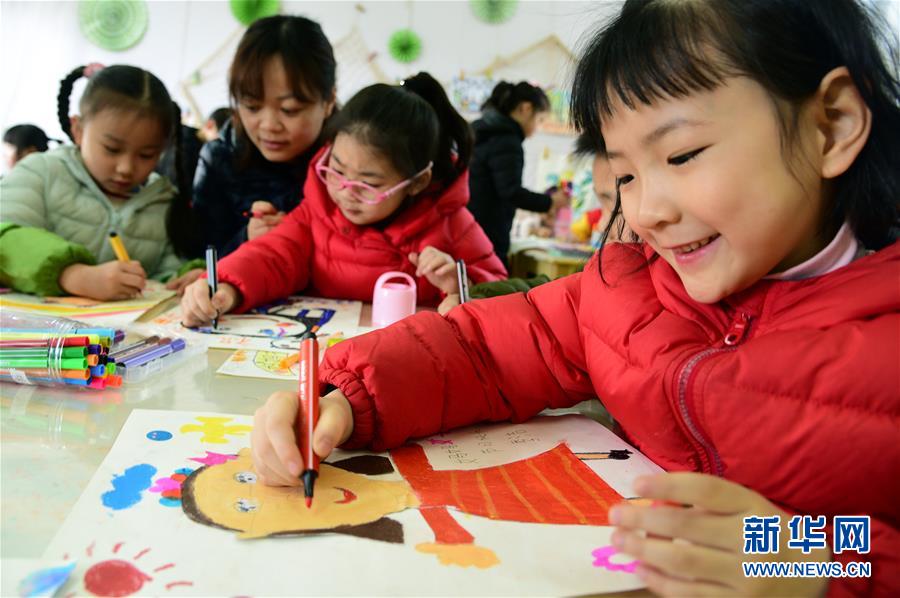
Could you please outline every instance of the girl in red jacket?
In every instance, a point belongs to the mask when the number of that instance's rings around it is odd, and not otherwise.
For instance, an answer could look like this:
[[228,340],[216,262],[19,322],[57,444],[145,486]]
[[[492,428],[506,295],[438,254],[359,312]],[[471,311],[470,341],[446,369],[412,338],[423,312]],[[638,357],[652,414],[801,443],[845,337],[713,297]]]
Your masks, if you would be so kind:
[[490,242],[465,207],[468,200],[467,166],[473,144],[468,124],[452,107],[440,84],[426,73],[420,73],[399,86],[377,84],[361,90],[332,120],[329,131],[332,142],[315,155],[304,188],[304,201],[269,234],[246,243],[219,263],[219,291],[210,300],[205,279],[194,282],[182,299],[183,324],[190,326],[207,322],[218,313],[246,310],[300,292],[316,296],[370,301],[377,278],[386,271],[403,271],[418,277],[418,305],[437,305],[442,296],[457,289],[455,260],[464,259],[472,283],[504,279],[507,272],[494,253]]
[[[617,208],[641,242],[609,244],[581,273],[514,295],[467,303],[442,316],[426,312],[330,349],[321,370],[322,381],[337,388],[323,397],[313,448],[324,458],[335,446],[384,448],[474,422],[527,419],[542,410],[599,396],[630,442],[672,473],[637,480],[635,494],[676,505],[619,505],[610,511],[616,547],[642,562],[637,571],[652,591],[668,595],[815,595],[819,594],[900,595],[900,377],[900,245],[894,241],[900,180],[900,86],[881,52],[897,55],[887,36],[882,40],[864,6],[851,0],[825,2],[728,0],[685,2],[628,0],[619,15],[596,34],[580,61],[573,90],[573,118],[608,156],[617,179]],[[257,412],[252,441],[255,467],[266,483],[296,485],[301,463],[291,428],[298,401],[293,393],[277,393]],[[742,565],[754,561],[805,562],[818,572],[809,577],[752,577]],[[770,551],[741,536],[764,527],[762,517],[773,526]],[[840,574],[848,561],[869,561],[872,575],[845,577]],[[838,516],[861,516],[869,533],[848,534]]]

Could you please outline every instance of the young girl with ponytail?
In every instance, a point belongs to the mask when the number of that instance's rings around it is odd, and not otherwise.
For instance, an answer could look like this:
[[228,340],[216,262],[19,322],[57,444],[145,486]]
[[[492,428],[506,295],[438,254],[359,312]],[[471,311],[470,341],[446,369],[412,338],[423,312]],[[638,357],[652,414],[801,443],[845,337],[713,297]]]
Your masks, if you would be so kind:
[[467,123],[452,107],[440,84],[426,73],[420,73],[398,86],[379,84],[360,90],[330,122],[325,137],[330,140],[312,159],[304,187],[304,200],[271,232],[246,243],[219,263],[219,291],[209,300],[207,282],[200,279],[187,288],[182,301],[183,323],[190,326],[205,323],[218,313],[241,311],[299,292],[324,297],[370,300],[377,277],[388,270],[403,271],[418,277],[418,304],[436,306],[443,296],[457,289],[455,260],[463,259],[474,283],[505,278],[506,273],[484,233],[465,208],[468,198],[468,165],[473,140]]
[[[175,273],[181,262],[177,254],[188,255],[191,237],[188,196],[179,193],[169,180],[152,172],[160,156],[180,124],[180,111],[161,81],[149,72],[133,66],[119,65],[107,67],[92,65],[75,68],[62,82],[59,94],[59,123],[75,144],[28,156],[0,182],[3,205],[0,233],[0,284],[25,292],[46,295],[72,294],[102,300],[120,300],[136,296],[144,287],[148,276],[162,279]],[[69,117],[69,97],[74,83],[83,76],[90,79],[79,104],[79,115]],[[117,232],[132,260],[118,261],[107,239],[110,232]],[[179,181],[179,189],[189,189],[188,183]]]

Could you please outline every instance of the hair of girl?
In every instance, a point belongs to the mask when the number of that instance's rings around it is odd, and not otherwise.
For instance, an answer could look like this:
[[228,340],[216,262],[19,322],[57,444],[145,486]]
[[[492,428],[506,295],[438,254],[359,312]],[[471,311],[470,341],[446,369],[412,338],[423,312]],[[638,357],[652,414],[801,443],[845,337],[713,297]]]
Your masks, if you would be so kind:
[[[856,235],[868,249],[882,249],[895,238],[898,222],[896,191],[900,184],[900,172],[895,163],[900,147],[900,83],[888,64],[897,64],[897,48],[878,14],[854,0],[824,2],[723,0],[701,2],[627,1],[620,14],[593,36],[577,65],[572,92],[571,109],[574,126],[594,138],[596,148],[606,150],[600,127],[617,100],[629,108],[661,99],[682,98],[699,91],[713,90],[732,77],[744,75],[766,88],[777,114],[782,138],[782,153],[791,169],[801,105],[816,93],[823,77],[835,67],[846,66],[872,114],[873,125],[867,142],[849,169],[834,181],[821,231],[833,235],[844,220],[848,220]],[[617,184],[616,206],[609,224],[616,222],[621,211]]]
[[213,120],[217,128],[217,129],[221,129],[225,124],[232,116],[232,112],[231,108],[222,107],[215,110],[209,115],[209,119]]
[[261,100],[263,96],[263,74],[265,66],[271,58],[277,57],[281,59],[295,97],[300,102],[316,102],[332,100],[336,82],[336,62],[331,45],[318,23],[302,16],[277,15],[256,20],[242,36],[229,70],[228,81],[234,129],[240,141],[235,164],[240,170],[265,159],[247,136],[243,128],[237,107],[244,96]]
[[[181,143],[180,109],[170,96],[163,83],[151,73],[137,67],[126,65],[114,65],[97,70],[92,74],[79,102],[79,112],[82,122],[87,123],[95,115],[106,109],[135,112],[141,116],[157,119],[167,140],[174,138],[176,171],[178,194],[172,199],[166,218],[167,232],[175,250],[182,257],[194,256],[197,251],[193,221],[189,204],[190,198],[190,182],[186,181],[181,162]],[[69,73],[61,82],[58,97],[58,115],[61,127],[74,142],[69,116],[70,96],[75,82],[84,75],[86,66],[80,66]]]
[[573,152],[575,156],[582,157],[594,156],[595,155],[601,153],[596,145],[594,139],[589,135],[583,132],[576,138],[575,148]]
[[433,162],[432,181],[442,187],[448,186],[467,169],[472,152],[473,136],[469,125],[452,106],[442,86],[429,74],[422,72],[406,80],[399,86],[376,84],[365,88],[353,96],[329,124],[327,135],[332,141],[338,133],[346,133],[377,151],[388,159],[400,174],[407,177],[412,176],[426,167],[429,161]]
[[490,96],[482,106],[482,111],[491,108],[508,116],[520,104],[524,102],[530,103],[534,108],[535,112],[544,112],[550,110],[550,103],[548,97],[542,89],[525,81],[521,81],[515,84],[500,80],[493,89]]
[[48,142],[52,141],[58,143],[62,143],[58,140],[49,138],[43,130],[35,125],[31,124],[22,124],[12,126],[4,132],[3,141],[15,147],[16,151],[16,159],[22,158],[22,151],[32,147],[39,152],[48,150]]

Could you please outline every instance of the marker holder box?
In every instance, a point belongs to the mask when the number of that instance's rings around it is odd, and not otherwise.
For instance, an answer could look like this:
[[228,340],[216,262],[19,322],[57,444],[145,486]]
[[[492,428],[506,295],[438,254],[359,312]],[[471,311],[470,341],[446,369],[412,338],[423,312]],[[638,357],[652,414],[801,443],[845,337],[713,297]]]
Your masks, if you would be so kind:
[[82,334],[78,330],[90,329],[92,325],[65,318],[48,316],[3,308],[0,312],[0,381],[32,385],[59,386],[69,388],[89,388],[91,374],[87,359],[90,343],[98,339],[98,335]]

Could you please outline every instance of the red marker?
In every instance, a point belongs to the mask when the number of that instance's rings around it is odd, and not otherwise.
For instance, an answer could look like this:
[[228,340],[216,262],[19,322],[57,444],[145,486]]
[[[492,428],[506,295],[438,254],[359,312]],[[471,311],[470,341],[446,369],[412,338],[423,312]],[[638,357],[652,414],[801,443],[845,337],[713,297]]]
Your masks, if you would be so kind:
[[299,478],[303,481],[305,499],[307,507],[311,507],[313,495],[314,482],[318,475],[319,459],[313,450],[313,433],[319,417],[318,347],[316,336],[314,332],[305,332],[301,338],[299,365],[299,406],[295,429],[295,434],[300,450],[303,463],[303,469]]

